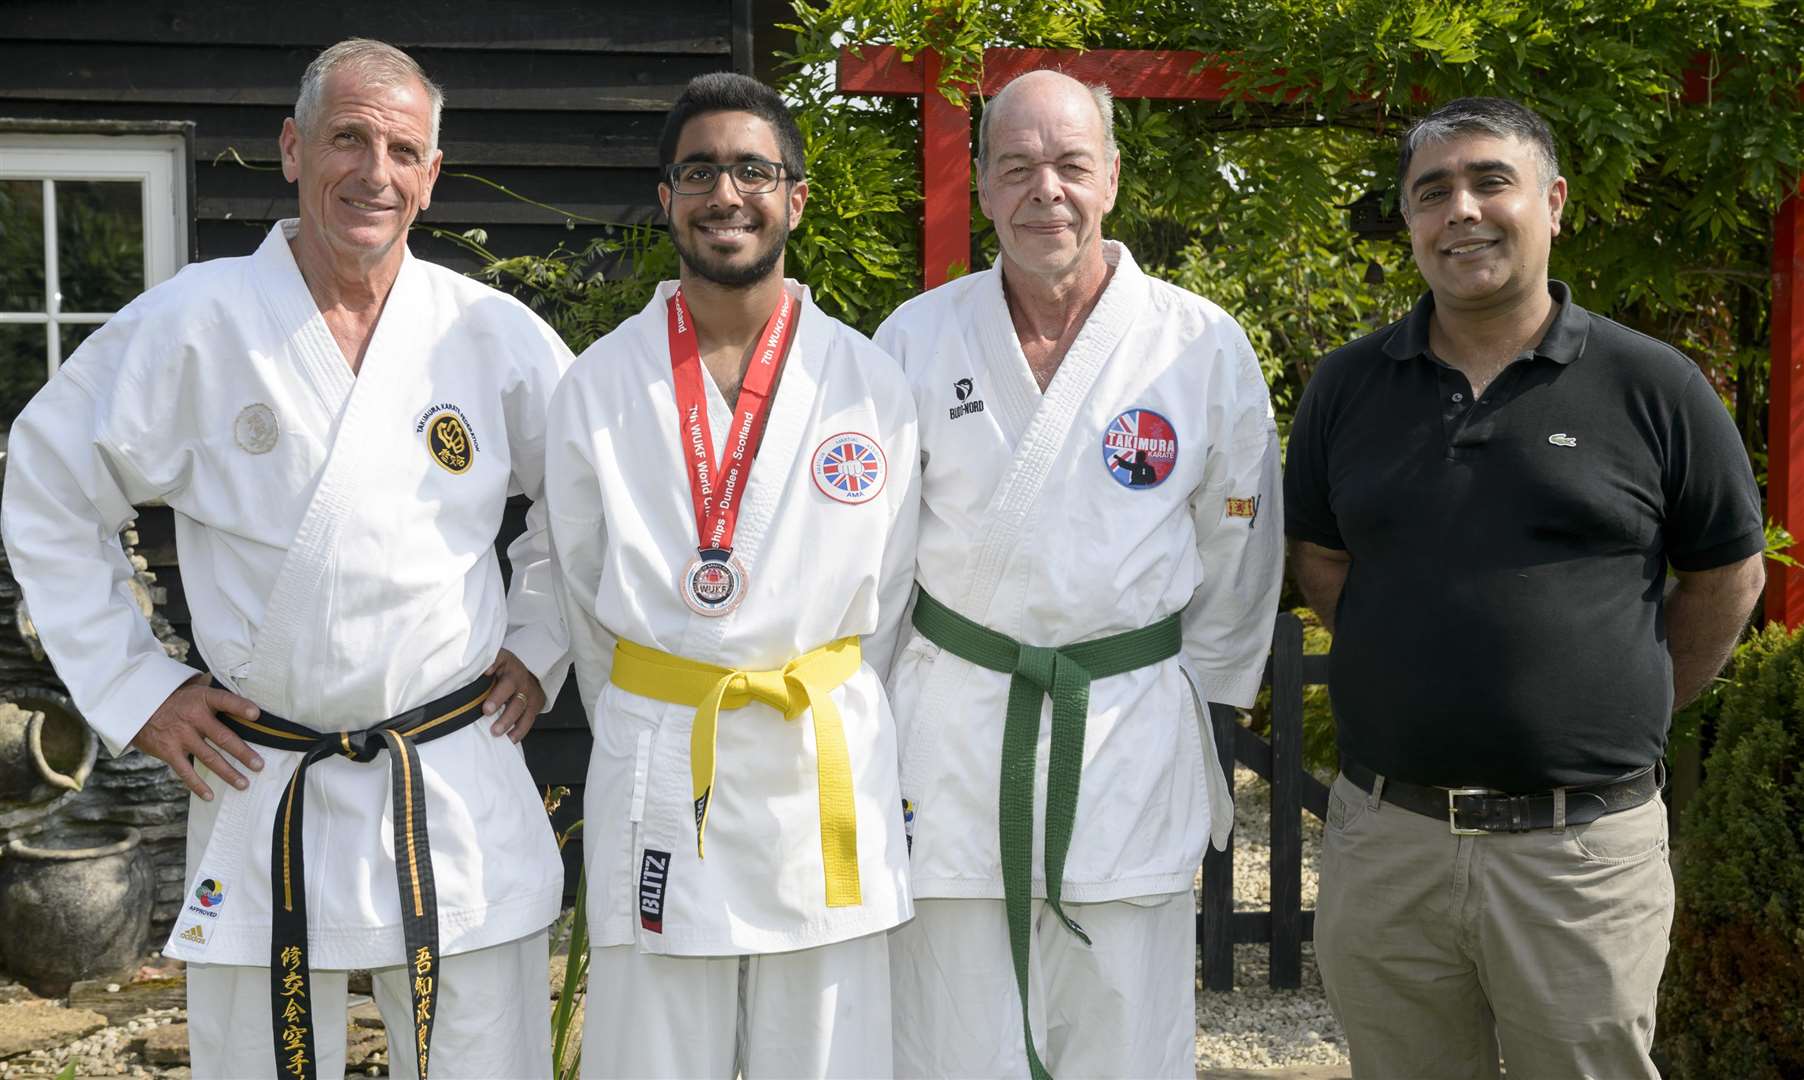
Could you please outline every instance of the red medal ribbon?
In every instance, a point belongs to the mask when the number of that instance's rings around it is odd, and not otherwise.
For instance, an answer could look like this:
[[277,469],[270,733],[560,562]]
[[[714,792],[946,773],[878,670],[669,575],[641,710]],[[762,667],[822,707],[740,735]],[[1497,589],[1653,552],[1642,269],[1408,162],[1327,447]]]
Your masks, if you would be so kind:
[[795,328],[794,302],[787,290],[763,329],[759,349],[745,375],[735,407],[734,422],[719,462],[711,458],[711,435],[698,340],[691,315],[678,288],[668,302],[668,333],[679,427],[696,520],[699,551],[730,553],[742,494],[767,421],[778,373]]

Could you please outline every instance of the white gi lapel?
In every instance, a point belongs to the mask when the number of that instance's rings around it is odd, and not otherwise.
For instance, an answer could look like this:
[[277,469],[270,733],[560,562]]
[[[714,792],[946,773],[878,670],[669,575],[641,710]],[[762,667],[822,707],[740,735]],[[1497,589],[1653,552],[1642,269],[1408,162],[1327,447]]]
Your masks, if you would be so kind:
[[[989,298],[991,308],[979,329],[985,365],[1005,399],[1021,397],[1023,384],[1039,398],[983,515],[984,526],[971,537],[971,552],[960,589],[941,600],[968,617],[989,626],[1007,628],[1013,623],[992,610],[1011,557],[1021,546],[1049,474],[1071,437],[1092,438],[1095,433],[1071,431],[1076,415],[1144,303],[1146,292],[1143,277],[1124,246],[1111,242],[1104,249],[1116,272],[1042,395],[1014,335],[998,272]],[[951,706],[973,668],[969,664],[934,664],[915,711],[915,727],[902,760],[902,791],[906,798],[920,798],[919,780],[937,749],[939,719],[954,712]],[[1024,399],[1005,404],[1004,409],[1021,409]],[[1019,604],[1023,597],[1012,591],[1010,603]]]
[[980,302],[987,311],[977,329],[981,352],[974,366],[982,372],[995,400],[997,422],[1011,451],[1018,452],[1024,435],[1043,402],[1043,394],[1025,356],[1013,327],[1004,292],[1002,272],[999,266],[982,280]]
[[290,257],[291,288],[283,288],[274,275],[264,281],[265,292],[285,327],[291,327],[289,348],[323,386],[349,384],[347,398],[332,435],[327,460],[268,599],[265,618],[252,649],[249,672],[239,689],[245,696],[293,718],[305,713],[290,695],[292,657],[297,641],[317,623],[316,613],[323,601],[322,582],[334,559],[340,529],[351,510],[361,477],[372,464],[358,452],[359,436],[369,424],[382,422],[384,406],[392,406],[392,393],[411,373],[401,370],[409,353],[390,344],[408,332],[408,313],[418,305],[426,283],[411,254],[406,254],[357,376],[353,375]]
[[[984,515],[985,526],[974,539],[973,551],[956,605],[967,616],[995,626],[987,616],[1010,555],[1017,549],[1051,470],[1072,434],[1073,421],[1143,304],[1146,290],[1136,264],[1123,245],[1109,242],[1104,251],[1115,267],[1113,277],[1038,401]],[[1010,410],[1022,407],[1023,377],[1030,393],[1038,390],[1013,330],[998,272],[993,289],[993,315],[982,326],[988,368]],[[1012,374],[1004,369],[1011,366],[1020,370]]]

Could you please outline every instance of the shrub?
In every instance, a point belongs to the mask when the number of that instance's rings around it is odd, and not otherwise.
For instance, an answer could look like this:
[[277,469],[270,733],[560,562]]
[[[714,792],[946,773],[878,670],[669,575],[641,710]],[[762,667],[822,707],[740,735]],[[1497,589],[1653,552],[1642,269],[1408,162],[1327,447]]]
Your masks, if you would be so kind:
[[1804,752],[1804,638],[1774,624],[1752,639],[1741,652],[1717,714],[1715,743],[1706,763],[1706,778],[1685,818],[1675,856],[1678,898],[1670,956],[1660,1005],[1658,1038],[1679,1077],[1760,1080],[1804,1076]]

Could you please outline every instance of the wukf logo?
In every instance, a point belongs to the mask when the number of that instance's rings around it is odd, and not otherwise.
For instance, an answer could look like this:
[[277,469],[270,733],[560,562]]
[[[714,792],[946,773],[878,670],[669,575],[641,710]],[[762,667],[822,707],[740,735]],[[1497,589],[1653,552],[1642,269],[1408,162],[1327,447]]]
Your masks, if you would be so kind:
[[818,488],[830,498],[843,503],[856,505],[870,501],[881,491],[887,478],[887,465],[885,457],[876,441],[861,433],[847,432],[832,436],[823,442],[813,454],[813,476]]
[[1178,441],[1174,427],[1164,416],[1149,409],[1137,408],[1120,413],[1106,428],[1102,444],[1103,460],[1112,477],[1123,486],[1133,489],[1152,488],[1163,482],[1175,467],[1178,451]]

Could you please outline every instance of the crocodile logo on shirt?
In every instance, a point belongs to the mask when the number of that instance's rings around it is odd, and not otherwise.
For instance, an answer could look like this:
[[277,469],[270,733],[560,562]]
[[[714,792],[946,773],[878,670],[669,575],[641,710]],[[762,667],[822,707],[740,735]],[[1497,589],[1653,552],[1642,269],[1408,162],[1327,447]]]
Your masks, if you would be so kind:
[[1577,438],[1564,433],[1553,433],[1548,438],[1548,442],[1553,445],[1568,448],[1573,448],[1578,445]]

